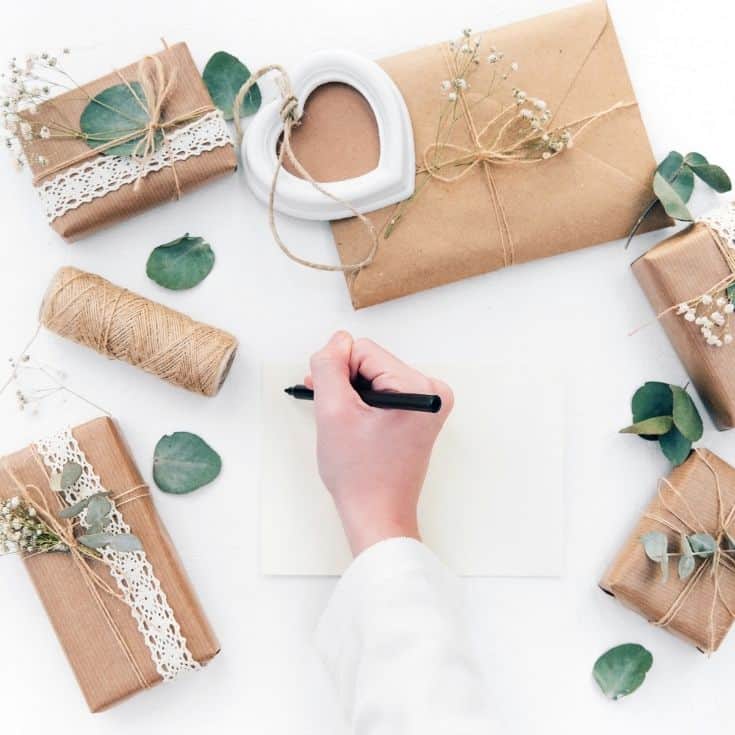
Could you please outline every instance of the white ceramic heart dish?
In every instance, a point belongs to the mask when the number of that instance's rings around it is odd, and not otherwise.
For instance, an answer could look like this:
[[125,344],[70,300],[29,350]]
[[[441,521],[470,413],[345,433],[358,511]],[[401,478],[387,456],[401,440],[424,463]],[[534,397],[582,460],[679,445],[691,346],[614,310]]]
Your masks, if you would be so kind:
[[[304,102],[317,87],[329,83],[343,83],[352,87],[362,95],[371,107],[377,123],[380,149],[379,161],[376,169],[350,179],[325,183],[324,188],[362,213],[370,212],[406,199],[413,193],[415,184],[415,154],[411,121],[403,98],[394,82],[378,64],[351,52],[330,50],[313,54],[297,67],[291,75],[292,86],[302,113]],[[279,113],[282,102],[280,98],[263,105],[250,122],[243,142],[242,153],[247,183],[257,198],[264,203],[268,202],[273,177],[277,164],[277,145],[284,126]],[[274,207],[277,211],[297,218],[311,220],[334,220],[354,216],[349,209],[315,189],[309,182],[282,170],[279,175]]]

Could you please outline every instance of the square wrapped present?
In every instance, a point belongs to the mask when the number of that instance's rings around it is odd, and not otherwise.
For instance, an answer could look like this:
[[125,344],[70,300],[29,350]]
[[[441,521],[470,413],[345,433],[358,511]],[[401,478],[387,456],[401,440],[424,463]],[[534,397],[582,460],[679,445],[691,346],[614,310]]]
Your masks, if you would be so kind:
[[[732,625],[735,608],[735,548],[727,538],[735,536],[735,469],[710,451],[697,449],[666,478],[661,480],[656,494],[600,583],[602,589],[656,625],[664,628],[693,644],[703,652],[711,653],[718,648]],[[665,535],[664,545],[669,554],[667,574],[663,576],[661,566],[647,555],[642,539],[652,533]],[[694,552],[693,561],[682,577],[679,570],[683,538],[696,536],[688,545]],[[715,541],[716,551],[712,552],[705,535]]]
[[[46,218],[56,232],[71,241],[158,204],[178,198],[184,193],[214,178],[235,170],[238,163],[224,117],[215,108],[186,44],[179,43],[139,62],[55,97],[39,105],[35,115],[23,115],[37,132],[45,126],[50,132],[46,138],[37,135],[23,143],[25,155],[32,172]],[[119,155],[111,148],[97,155],[79,134],[82,116],[91,98],[116,85],[129,84],[138,98],[146,96],[141,77],[144,61],[154,82],[148,96],[160,95],[162,106],[154,128],[155,149],[147,156],[143,145],[135,149],[143,134],[126,141],[129,154]],[[143,108],[127,126],[142,129],[151,116]],[[113,132],[100,133],[94,144],[103,149]],[[156,101],[142,99],[142,106],[149,107]],[[100,109],[110,110],[103,99]],[[129,130],[120,130],[123,137]],[[64,130],[74,131],[65,135]]]
[[633,263],[632,270],[646,294],[660,322],[715,423],[721,430],[735,427],[735,372],[732,368],[735,332],[731,328],[733,308],[728,287],[735,282],[735,205],[730,204],[703,217],[694,224],[661,242]]
[[[100,418],[39,442],[0,460],[0,500],[32,498],[42,518],[46,507],[58,518],[58,511],[102,491],[114,502],[107,533],[131,533],[139,539],[144,551],[123,552],[101,547],[98,560],[65,551],[24,554],[24,563],[75,674],[91,712],[101,711],[144,689],[208,663],[219,651],[219,645],[151,499],[150,495],[112,419]],[[67,489],[52,491],[53,479],[69,462],[82,468],[81,476]],[[76,535],[87,531],[85,517],[81,515]]]
[[[442,96],[442,83],[450,90],[463,62],[449,44],[440,44],[384,59],[380,63],[402,92],[412,123],[417,164],[416,193],[407,203],[380,209],[369,216],[381,233],[375,261],[346,280],[354,307],[360,308],[500,268],[625,237],[651,199],[651,182],[656,165],[606,3],[598,0],[480,34],[476,68],[463,86]],[[376,123],[361,105],[345,105],[345,91],[336,84],[306,103],[304,123],[293,135],[293,149],[316,179],[327,182],[338,177],[333,160],[335,149],[344,157],[344,171],[364,170],[375,158]],[[548,111],[549,146],[560,145],[573,133],[573,146],[557,155],[550,149],[546,160],[519,161],[514,158],[519,149],[494,140],[500,126],[524,104],[529,125],[545,114],[532,105],[538,99]],[[371,238],[363,223],[354,218],[333,222],[332,229],[342,264],[359,263],[371,250]],[[437,147],[438,122],[449,93],[457,97],[457,110],[442,129],[442,143]],[[334,139],[308,123],[313,120],[337,119],[344,132]],[[658,206],[644,224],[646,231],[673,224]],[[503,87],[487,97],[487,89],[504,74],[510,74]],[[542,139],[529,146],[541,157]],[[512,60],[518,62],[518,69],[507,67]]]

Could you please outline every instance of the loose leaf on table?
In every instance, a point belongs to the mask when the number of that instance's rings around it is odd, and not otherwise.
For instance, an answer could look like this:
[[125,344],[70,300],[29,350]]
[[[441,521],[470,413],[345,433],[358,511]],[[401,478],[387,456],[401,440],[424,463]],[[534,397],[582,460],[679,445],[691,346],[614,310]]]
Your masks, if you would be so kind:
[[197,435],[187,432],[176,432],[160,439],[155,449],[153,464],[153,477],[158,487],[165,492],[177,494],[189,493],[214,480],[221,471],[221,457],[206,442]]
[[[236,96],[243,84],[247,82],[251,75],[247,67],[236,57],[224,51],[219,51],[212,56],[207,63],[203,72],[203,80],[215,105],[220,109],[227,120],[233,119],[233,108]],[[244,98],[240,111],[242,117],[254,114],[259,108],[261,104],[261,91],[256,83]]]
[[[635,392],[631,404],[634,424],[650,418],[662,416],[671,416],[673,412],[673,396],[670,386],[666,383],[655,381],[648,381]],[[650,440],[658,440],[658,434],[642,434],[642,438]]]
[[710,164],[706,158],[701,154],[693,152],[688,154],[684,160],[689,169],[705,183],[720,194],[731,190],[731,181],[727,173],[719,166]]
[[593,672],[594,677],[603,693],[610,699],[615,700],[630,694],[640,687],[653,664],[653,658],[650,652],[641,645],[629,643],[617,646],[609,650],[597,659],[594,665]]
[[147,276],[163,287],[175,290],[189,289],[198,284],[211,272],[215,261],[215,256],[209,244],[203,238],[187,234],[170,242],[156,247],[151,253],[147,262],[146,269]]
[[656,416],[633,424],[620,430],[620,433],[630,433],[649,436],[666,434],[673,427],[673,418],[670,416]]
[[[107,88],[93,97],[84,109],[80,118],[80,129],[89,148],[97,148],[122,138],[131,137],[131,139],[100,151],[106,155],[130,156],[143,154],[143,136],[149,120],[145,97],[142,87],[136,80],[126,84],[120,84]],[[163,131],[159,129],[154,133],[154,149],[158,149],[164,140]]]
[[685,438],[692,442],[697,441],[702,437],[703,429],[703,425],[702,420],[695,405],[687,392],[679,386],[671,385],[670,388],[673,395],[673,410],[672,412],[674,425]]
[[657,172],[671,187],[684,204],[688,203],[694,188],[694,177],[692,172],[688,167],[684,165],[684,157],[678,151],[671,151],[663,161],[657,166]]
[[686,538],[694,554],[705,558],[713,555],[717,548],[717,542],[709,533],[694,533]]
[[654,192],[669,216],[675,219],[685,221],[692,221],[693,219],[684,201],[675,187],[657,172],[654,176],[653,187]]
[[659,437],[659,444],[664,454],[671,462],[674,466],[678,466],[686,460],[691,452],[692,442],[688,439],[674,426],[669,432]]

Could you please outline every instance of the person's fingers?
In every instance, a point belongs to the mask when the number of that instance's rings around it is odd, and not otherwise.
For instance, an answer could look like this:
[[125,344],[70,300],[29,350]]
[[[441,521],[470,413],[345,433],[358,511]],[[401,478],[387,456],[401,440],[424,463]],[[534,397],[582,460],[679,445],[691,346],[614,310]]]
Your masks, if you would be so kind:
[[420,372],[407,365],[383,348],[368,339],[357,339],[353,344],[350,362],[350,373],[353,378],[358,374],[372,383],[373,389],[383,391],[422,392],[430,392],[430,380]]
[[303,385],[304,384],[307,388],[313,389],[313,381],[311,376],[310,374],[305,376]]
[[353,341],[350,334],[342,330],[333,335],[326,346],[312,356],[310,362],[311,381],[315,395],[315,407],[318,412],[337,410],[342,404],[351,405],[357,397],[350,383],[350,357]]

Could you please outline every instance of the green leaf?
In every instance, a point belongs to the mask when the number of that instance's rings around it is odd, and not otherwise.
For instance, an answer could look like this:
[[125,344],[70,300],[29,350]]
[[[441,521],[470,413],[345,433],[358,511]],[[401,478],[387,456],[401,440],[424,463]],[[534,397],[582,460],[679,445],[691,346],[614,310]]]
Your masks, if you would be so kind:
[[695,568],[695,561],[690,544],[686,536],[682,535],[680,543],[680,549],[681,555],[678,564],[678,576],[680,580],[685,580],[692,574]]
[[631,404],[633,419],[635,423],[654,417],[665,416],[671,416],[673,412],[673,395],[669,384],[655,381],[649,381],[639,388],[633,396]]
[[[118,139],[145,130],[149,122],[144,92],[140,84],[135,81],[126,84],[119,84],[108,88],[97,94],[85,107],[80,118],[80,128],[85,136],[85,141],[90,148],[97,148]],[[130,156],[143,153],[141,141],[143,137],[142,133],[129,140],[100,151],[106,155]],[[154,148],[158,149],[163,141],[163,131],[157,130],[154,136]]]
[[85,498],[70,507],[63,508],[58,514],[59,518],[68,519],[77,516],[86,508],[91,498]]
[[596,660],[593,670],[593,675],[601,690],[608,698],[615,700],[630,694],[640,687],[653,664],[653,658],[650,652],[641,645],[629,643],[617,646],[609,650]]
[[640,539],[644,547],[645,552],[649,559],[660,564],[667,556],[668,548],[668,538],[663,532],[657,531],[652,531],[643,535]]
[[717,542],[709,533],[696,533],[687,537],[688,542],[694,554],[705,558],[713,555],[717,548]]
[[674,466],[677,466],[686,460],[690,453],[691,449],[691,441],[682,435],[674,425],[669,432],[659,437],[659,442],[664,455],[671,461]]
[[688,153],[685,159],[685,164],[706,184],[719,193],[723,193],[731,190],[731,182],[729,176],[721,167],[710,164],[704,156],[698,153]]
[[176,433],[162,437],[155,448],[153,464],[153,477],[159,488],[165,492],[177,494],[188,493],[214,480],[221,472],[221,458],[208,444],[197,435],[187,432],[176,432]]
[[78,542],[91,549],[97,549],[109,547],[116,551],[123,552],[129,552],[142,550],[142,545],[138,538],[131,534],[114,534],[102,532],[104,533],[85,534],[78,537]]
[[151,253],[147,262],[146,271],[148,277],[163,287],[175,290],[189,289],[201,282],[211,272],[216,257],[209,244],[203,238],[187,234],[170,242],[156,247]]
[[703,431],[703,426],[701,417],[692,399],[686,391],[678,386],[672,385],[670,386],[673,396],[673,420],[674,424],[684,437],[692,442],[698,441],[702,437]]
[[675,178],[680,171],[684,161],[683,155],[677,151],[671,151],[659,164],[656,170],[660,175],[670,182]]
[[675,188],[659,173],[654,174],[653,188],[655,193],[668,215],[675,219],[685,221],[692,221],[692,216],[687,207],[685,202]]
[[85,523],[89,526],[103,525],[102,521],[108,516],[112,509],[112,505],[108,498],[103,494],[97,493],[89,499],[85,519]]
[[657,416],[633,424],[620,430],[620,433],[629,433],[641,435],[662,435],[667,433],[673,427],[673,420],[671,416]]
[[657,173],[670,184],[682,202],[687,203],[691,197],[694,187],[694,177],[691,170],[685,164],[684,159],[680,153],[673,151],[658,165]]
[[[233,109],[235,98],[240,89],[247,81],[251,75],[247,67],[236,57],[224,51],[218,51],[210,58],[205,67],[202,75],[204,82],[215,105],[223,112],[225,119],[229,120],[233,119]],[[261,104],[261,91],[256,83],[250,90],[244,99],[241,108],[241,116],[253,115],[259,108]]]
[[735,282],[727,287],[726,292],[727,297],[731,303],[735,304]]
[[78,481],[82,474],[82,468],[78,463],[72,462],[67,462],[63,467],[60,480],[60,487],[62,490],[66,490],[70,488]]

